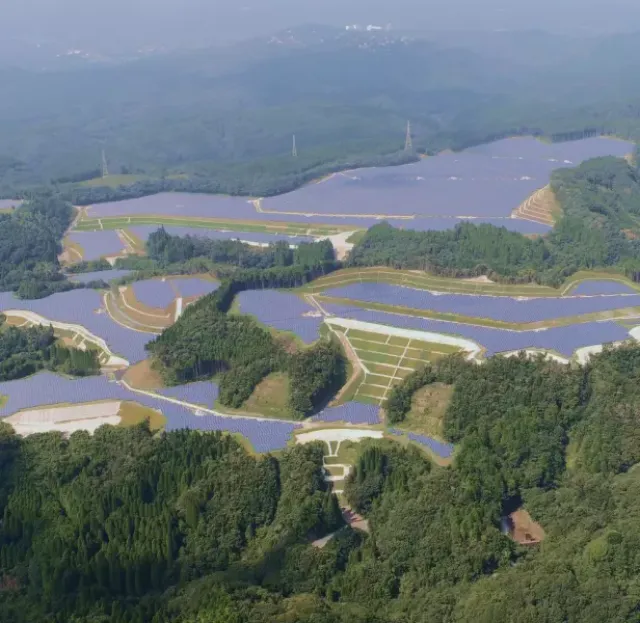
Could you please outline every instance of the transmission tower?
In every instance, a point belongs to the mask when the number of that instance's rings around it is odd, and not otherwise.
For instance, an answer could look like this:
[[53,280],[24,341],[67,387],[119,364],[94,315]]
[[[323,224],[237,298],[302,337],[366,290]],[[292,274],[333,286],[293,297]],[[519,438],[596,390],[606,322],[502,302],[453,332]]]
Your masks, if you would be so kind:
[[411,130],[411,125],[410,121],[407,121],[406,135],[404,151],[408,152],[413,150],[413,144]]
[[105,152],[106,151],[102,150],[102,178],[105,178],[109,176],[108,166]]
[[293,137],[292,148],[292,156],[295,158],[297,158],[298,154],[297,149],[296,139],[296,135],[294,133]]

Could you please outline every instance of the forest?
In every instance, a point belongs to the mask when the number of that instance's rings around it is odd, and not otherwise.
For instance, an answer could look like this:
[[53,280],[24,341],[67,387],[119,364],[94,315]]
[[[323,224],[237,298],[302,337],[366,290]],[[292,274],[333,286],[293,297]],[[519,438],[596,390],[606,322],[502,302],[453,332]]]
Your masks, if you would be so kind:
[[[284,192],[336,170],[405,162],[416,155],[402,153],[407,119],[412,121],[414,151],[436,153],[445,149],[459,149],[506,136],[527,134],[563,140],[604,133],[632,139],[640,136],[638,84],[617,78],[621,67],[631,76],[638,68],[640,41],[631,36],[620,42],[604,37],[549,38],[545,33],[527,33],[527,37],[511,37],[505,32],[496,51],[496,39],[458,37],[455,41],[430,40],[415,33],[347,33],[342,29],[326,29],[320,37],[312,28],[279,35],[295,38],[295,45],[275,45],[267,38],[231,47],[167,54],[115,64],[83,64],[64,70],[36,71],[0,67],[4,96],[0,102],[0,197],[49,182],[72,192],[76,206],[170,190],[180,190],[263,196]],[[85,184],[100,168],[103,149],[112,179],[105,184]],[[296,134],[298,157],[292,157],[292,134]]]
[[[145,424],[131,429],[101,428],[93,437],[80,431],[66,440],[56,432],[20,439],[0,426],[0,619],[19,623],[85,621],[151,623],[287,623],[407,623],[624,622],[637,621],[638,523],[640,492],[638,426],[640,347],[632,345],[606,350],[585,367],[565,366],[538,358],[493,358],[481,367],[455,358],[421,377],[426,384],[437,376],[455,387],[445,418],[445,434],[457,447],[451,467],[435,467],[420,450],[385,440],[362,442],[344,493],[350,505],[369,519],[370,535],[344,527],[336,501],[322,480],[322,445],[296,446],[277,456],[251,457],[229,436],[184,431],[152,435]],[[519,546],[500,532],[500,517],[523,505],[545,530],[542,546]],[[323,549],[312,547],[311,540],[337,531]]]
[[40,298],[55,292],[76,287],[69,282],[65,281],[59,270],[58,256],[62,249],[60,240],[73,219],[73,207],[56,194],[50,191],[41,193],[8,214],[0,214],[0,291],[14,290],[20,298]]
[[582,269],[613,269],[635,280],[640,277],[640,243],[637,236],[640,211],[640,178],[637,168],[618,158],[596,158],[572,169],[563,169],[553,173],[551,184],[562,208],[562,214],[549,236],[531,239],[518,233],[488,225],[459,224],[453,230],[420,232],[396,229],[385,223],[372,227],[349,255],[347,264],[354,267],[386,265],[396,268],[424,270],[439,275],[454,277],[471,277],[486,275],[493,280],[510,283],[535,282],[558,287],[570,275]]
[[4,316],[0,315],[0,381],[10,381],[26,377],[44,369],[56,371],[60,373],[75,376],[85,376],[99,373],[100,368],[97,353],[91,350],[84,351],[74,348],[69,348],[61,344],[54,335],[53,327],[35,326],[25,328],[6,325]]
[[329,240],[301,243],[293,250],[286,241],[278,241],[264,248],[253,246],[238,240],[213,240],[198,236],[173,236],[168,234],[163,226],[149,236],[146,245],[147,256],[164,268],[168,265],[188,262],[197,258],[203,258],[214,264],[222,264],[247,269],[265,269],[297,265],[311,267],[322,265],[335,259],[333,246]]
[[324,405],[344,381],[346,364],[341,350],[332,343],[321,342],[301,352],[289,353],[281,341],[251,317],[228,312],[238,283],[231,278],[223,282],[218,290],[188,307],[178,321],[147,345],[155,367],[162,375],[166,383],[172,385],[217,377],[220,390],[219,399],[222,405],[239,409],[266,376],[276,371],[289,372],[296,381],[290,384],[289,416],[300,420]]

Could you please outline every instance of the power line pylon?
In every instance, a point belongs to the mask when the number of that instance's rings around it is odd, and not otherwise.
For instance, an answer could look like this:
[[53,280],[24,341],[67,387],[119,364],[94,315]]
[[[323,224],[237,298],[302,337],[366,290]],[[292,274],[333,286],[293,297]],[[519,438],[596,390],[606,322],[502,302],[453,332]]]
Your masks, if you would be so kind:
[[105,152],[106,151],[102,150],[102,178],[105,178],[109,176],[108,165]]
[[407,152],[413,151],[413,144],[411,130],[411,125],[410,121],[407,121],[406,137],[404,150]]
[[292,148],[292,156],[295,158],[297,158],[298,154],[297,149],[296,139],[296,135],[294,133],[293,137]]

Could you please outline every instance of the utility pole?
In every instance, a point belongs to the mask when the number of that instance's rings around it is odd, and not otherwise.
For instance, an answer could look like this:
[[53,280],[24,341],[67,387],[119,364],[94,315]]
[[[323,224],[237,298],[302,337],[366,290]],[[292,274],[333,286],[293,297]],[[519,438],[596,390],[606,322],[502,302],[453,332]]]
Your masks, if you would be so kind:
[[413,146],[411,130],[411,125],[410,121],[407,121],[406,135],[404,151],[407,152],[413,151]]
[[292,156],[295,158],[297,158],[298,154],[297,149],[296,139],[296,135],[294,134],[293,133],[292,152]]
[[108,167],[105,150],[102,150],[102,178],[107,178],[109,175]]

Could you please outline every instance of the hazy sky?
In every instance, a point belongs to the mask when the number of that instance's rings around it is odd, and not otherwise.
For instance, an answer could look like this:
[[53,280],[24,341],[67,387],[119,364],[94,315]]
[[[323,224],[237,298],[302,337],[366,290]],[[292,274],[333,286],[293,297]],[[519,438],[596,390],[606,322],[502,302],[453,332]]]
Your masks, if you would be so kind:
[[476,29],[489,30],[534,28],[567,32],[588,32],[626,30],[640,30],[640,0],[0,0],[0,38],[7,39],[66,46],[92,46],[102,49],[134,48],[148,45],[172,47],[190,45],[208,45],[270,33],[281,28],[307,23],[342,25],[355,22],[384,24],[389,23],[399,29],[409,28],[427,30]]

